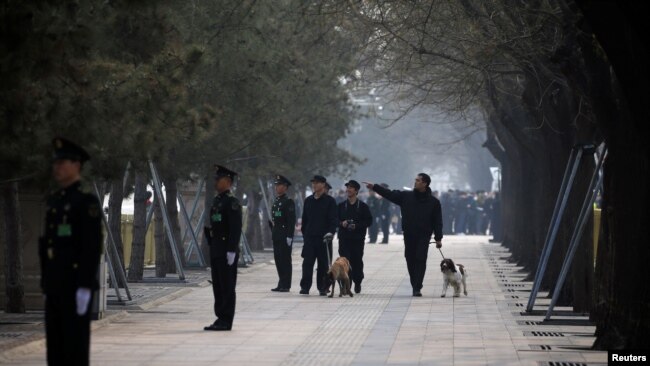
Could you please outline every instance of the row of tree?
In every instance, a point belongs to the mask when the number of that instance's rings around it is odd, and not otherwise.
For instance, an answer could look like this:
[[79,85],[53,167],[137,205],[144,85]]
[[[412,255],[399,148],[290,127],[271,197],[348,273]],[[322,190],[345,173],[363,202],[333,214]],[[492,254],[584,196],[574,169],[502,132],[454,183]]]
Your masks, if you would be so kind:
[[[121,254],[120,217],[123,198],[133,193],[135,204],[134,240],[128,280],[142,280],[143,270],[147,185],[151,182],[147,162],[155,161],[167,191],[167,208],[179,239],[176,203],[177,181],[211,176],[213,163],[221,163],[240,173],[238,194],[247,194],[250,203],[260,199],[257,179],[281,172],[300,185],[315,173],[328,174],[353,166],[358,160],[336,146],[336,141],[345,135],[356,113],[349,101],[347,87],[339,81],[354,69],[356,39],[338,30],[338,19],[324,15],[319,4],[293,0],[262,2],[252,0],[142,1],[90,1],[61,1],[9,2],[0,8],[0,182],[6,256],[7,311],[24,311],[21,264],[19,192],[43,192],[52,187],[48,175],[51,138],[59,134],[83,145],[93,156],[85,171],[88,182],[96,181],[109,193],[109,225]],[[157,273],[160,277],[175,270],[165,237],[158,231]]]
[[[501,164],[503,172],[502,190],[504,242],[518,262],[534,272],[538,262],[570,150],[577,144],[606,144],[610,152],[604,167],[603,223],[595,277],[592,263],[591,236],[586,234],[559,302],[573,305],[577,312],[589,311],[597,325],[596,349],[644,348],[650,338],[649,304],[650,294],[648,286],[632,279],[649,277],[650,248],[645,244],[647,232],[641,229],[648,220],[648,134],[642,125],[647,123],[648,110],[643,101],[647,95],[647,60],[648,43],[640,28],[644,5],[627,3],[552,0],[514,1],[502,0],[490,1],[459,0],[446,2],[430,1],[341,1],[341,14],[357,21],[348,23],[357,33],[365,35],[365,77],[376,85],[384,86],[403,103],[405,113],[422,106],[432,105],[452,113],[480,112],[484,116],[486,136],[485,146]],[[558,274],[593,167],[593,160],[581,165],[566,216],[558,237],[543,284],[550,291]]]

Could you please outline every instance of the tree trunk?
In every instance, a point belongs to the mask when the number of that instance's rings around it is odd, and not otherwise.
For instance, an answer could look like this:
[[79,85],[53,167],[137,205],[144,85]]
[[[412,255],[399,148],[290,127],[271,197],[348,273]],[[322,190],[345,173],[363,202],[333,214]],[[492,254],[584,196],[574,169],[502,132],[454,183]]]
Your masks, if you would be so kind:
[[140,171],[135,171],[135,178],[134,207],[133,232],[133,238],[128,276],[128,281],[141,281],[143,277],[145,246],[146,234],[147,198],[147,185],[146,174]]
[[[608,106],[604,112],[596,114],[609,148],[609,154],[604,166],[604,190],[602,208],[602,223],[597,256],[595,288],[596,306],[592,317],[597,324],[595,349],[645,349],[650,342],[650,290],[646,279],[650,277],[650,249],[645,228],[650,220],[650,195],[647,189],[650,184],[650,167],[648,141],[650,136],[646,127],[650,116],[647,102],[650,98],[647,82],[649,78],[647,61],[650,56],[649,38],[644,31],[645,21],[640,14],[647,14],[647,2],[594,2],[577,0],[586,21],[582,23],[589,37],[591,47],[582,47],[593,54],[585,59],[596,66],[606,64],[601,73],[597,68],[590,68],[591,74],[597,77],[609,75],[610,64],[616,75],[600,81],[603,87],[589,88],[597,93],[612,89],[616,90],[616,96],[596,99],[594,104],[598,107]],[[594,37],[603,48],[595,47]]]
[[[121,233],[121,212],[124,195],[123,186],[123,179],[116,179],[111,182],[108,206],[108,229],[111,232],[114,239],[114,243],[119,257],[119,262],[122,264],[123,268],[127,266],[124,260],[124,251]],[[117,281],[120,287],[125,287],[125,284],[119,282],[121,281],[118,275]],[[114,258],[113,263],[118,263]]]
[[6,301],[5,312],[10,313],[25,313],[23,274],[23,255],[21,225],[21,215],[19,201],[18,186],[17,182],[0,185],[0,210],[4,228],[5,254],[5,281]]
[[156,277],[165,279],[167,271],[167,267],[165,249],[166,242],[165,241],[165,227],[164,229],[162,214],[160,200],[156,193],[153,204],[154,206],[154,230],[155,252],[155,269]]
[[[263,250],[264,248],[263,240],[260,223],[259,213],[260,205],[262,204],[259,193],[256,189],[252,189],[247,192],[247,221],[246,236],[249,244],[252,250]],[[268,228],[268,222],[266,222],[266,228]]]
[[[177,194],[178,190],[176,177],[171,177],[163,181],[166,189],[166,196],[165,200],[167,212],[170,222],[172,234],[176,242],[177,250],[180,256],[181,265],[186,268],[186,262],[183,249],[180,242],[181,238],[177,201]],[[165,237],[167,261],[167,269],[168,273],[177,273],[176,263],[173,256],[172,247],[175,244],[170,243],[167,234]]]

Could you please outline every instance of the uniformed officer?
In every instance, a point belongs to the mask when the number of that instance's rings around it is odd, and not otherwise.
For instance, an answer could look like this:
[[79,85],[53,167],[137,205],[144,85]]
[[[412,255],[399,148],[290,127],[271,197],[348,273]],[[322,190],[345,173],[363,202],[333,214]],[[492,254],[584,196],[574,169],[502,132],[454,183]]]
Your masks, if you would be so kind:
[[277,195],[272,206],[272,220],[271,225],[273,246],[274,250],[274,258],[279,279],[277,287],[270,291],[285,292],[289,292],[291,287],[292,269],[291,256],[293,237],[296,223],[295,206],[293,200],[287,197],[286,193],[291,183],[287,178],[281,175],[277,175],[275,179],[275,190]]
[[101,210],[99,202],[96,196],[81,191],[81,170],[84,162],[89,159],[88,153],[81,147],[63,138],[56,138],[52,141],[54,146],[53,165],[53,177],[60,189],[48,196],[47,200],[44,235],[39,239],[39,253],[41,268],[41,285],[45,300],[45,313],[47,360],[49,365],[89,365],[90,315],[88,308],[93,296],[93,292],[99,288],[98,271],[102,247]]
[[[383,238],[380,244],[388,244],[389,236],[389,229],[391,221],[391,204],[388,200],[384,199],[380,199],[379,202],[379,213],[378,211],[380,227],[383,234]],[[389,188],[388,184],[382,183],[379,185],[387,190]]]
[[236,296],[237,265],[239,254],[239,245],[242,228],[242,211],[239,200],[230,192],[236,173],[220,165],[216,165],[215,182],[215,188],[218,194],[214,197],[210,213],[210,227],[205,227],[204,232],[209,242],[212,283],[214,298],[214,312],[217,318],[213,324],[206,326],[203,330],[220,331],[231,331],[235,312]]
[[373,244],[377,242],[378,232],[379,232],[380,220],[379,210],[380,206],[380,200],[372,189],[369,189],[369,196],[366,202],[368,206],[373,217],[373,222],[369,228],[369,244]]

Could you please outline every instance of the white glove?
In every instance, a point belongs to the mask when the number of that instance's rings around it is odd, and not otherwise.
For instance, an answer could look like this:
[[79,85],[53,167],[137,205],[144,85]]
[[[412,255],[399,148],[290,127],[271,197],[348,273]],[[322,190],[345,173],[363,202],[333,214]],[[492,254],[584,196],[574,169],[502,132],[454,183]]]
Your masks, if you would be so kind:
[[228,252],[226,253],[227,259],[227,264],[229,265],[233,265],[235,259],[236,253],[234,252]]
[[288,246],[290,247],[292,243],[292,238],[288,237],[287,236],[286,241]]
[[86,314],[88,310],[88,307],[91,296],[91,290],[87,288],[78,288],[76,292],[76,311],[79,316],[82,316]]

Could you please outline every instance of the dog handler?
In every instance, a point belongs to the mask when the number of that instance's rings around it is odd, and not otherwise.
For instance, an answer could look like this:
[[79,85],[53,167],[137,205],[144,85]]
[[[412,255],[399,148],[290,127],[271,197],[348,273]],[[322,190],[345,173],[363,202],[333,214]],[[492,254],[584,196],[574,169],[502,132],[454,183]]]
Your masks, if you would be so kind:
[[433,196],[429,187],[431,180],[428,174],[419,173],[415,179],[413,191],[403,191],[395,190],[391,191],[381,186],[372,183],[364,182],[368,189],[372,189],[378,194],[399,206],[401,209],[405,248],[405,257],[413,291],[413,296],[422,297],[421,290],[426,269],[426,263],[431,236],[435,233],[436,248],[442,248],[442,215],[440,201]]
[[329,267],[327,242],[332,239],[337,227],[337,220],[336,201],[330,196],[325,194],[326,178],[320,175],[315,175],[311,181],[312,187],[314,193],[305,199],[303,207],[301,232],[302,231],[304,242],[302,253],[303,260],[302,269],[302,278],[300,282],[300,294],[307,296],[312,285],[314,264],[318,259],[317,282],[317,287],[321,296],[327,296],[327,291],[322,281]]

